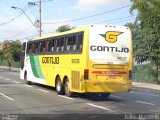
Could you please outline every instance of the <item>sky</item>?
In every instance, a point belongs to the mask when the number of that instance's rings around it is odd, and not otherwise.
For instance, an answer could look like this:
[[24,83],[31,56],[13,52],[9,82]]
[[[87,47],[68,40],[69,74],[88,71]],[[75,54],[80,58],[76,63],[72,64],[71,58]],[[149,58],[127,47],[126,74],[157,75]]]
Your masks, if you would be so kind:
[[[57,28],[60,26],[64,25],[68,25],[72,27],[76,27],[88,24],[103,24],[107,25],[111,24],[116,25],[124,25],[124,24],[129,22],[133,22],[135,18],[135,16],[130,14],[129,10],[131,6],[130,7],[131,3],[130,0],[41,0],[42,2],[42,9],[41,7],[42,12],[41,17],[42,15],[42,35],[50,34],[51,33],[55,33]],[[34,38],[39,36],[39,34],[36,28],[32,23],[33,23],[38,19],[39,19],[39,0],[1,0],[0,7],[1,14],[0,15],[0,41],[7,40],[15,40],[19,39],[23,42],[25,39],[29,39]],[[31,5],[27,4],[34,1],[35,5]],[[14,6],[19,8],[21,9],[14,9],[10,7]],[[24,10],[25,14],[21,11]],[[32,22],[31,24],[30,19]]]

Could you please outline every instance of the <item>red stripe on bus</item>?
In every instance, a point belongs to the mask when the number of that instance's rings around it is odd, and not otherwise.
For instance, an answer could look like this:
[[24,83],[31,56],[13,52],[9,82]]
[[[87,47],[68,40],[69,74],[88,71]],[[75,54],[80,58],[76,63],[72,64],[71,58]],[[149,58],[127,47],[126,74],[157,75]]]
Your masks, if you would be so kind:
[[110,75],[114,75],[121,74],[119,75],[123,74],[126,74],[128,72],[120,71],[92,71],[93,74],[103,74]]

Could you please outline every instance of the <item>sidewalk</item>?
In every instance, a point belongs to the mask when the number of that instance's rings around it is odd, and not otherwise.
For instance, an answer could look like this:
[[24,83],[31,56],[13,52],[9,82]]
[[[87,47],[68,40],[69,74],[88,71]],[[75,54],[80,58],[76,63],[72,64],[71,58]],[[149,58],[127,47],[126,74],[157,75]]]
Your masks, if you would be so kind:
[[[14,72],[19,72],[20,70],[20,68],[17,68],[11,67],[11,71]],[[5,66],[0,66],[0,70],[9,70],[9,68]]]
[[133,87],[144,88],[154,90],[160,91],[160,85],[149,83],[144,83],[136,82],[132,82]]

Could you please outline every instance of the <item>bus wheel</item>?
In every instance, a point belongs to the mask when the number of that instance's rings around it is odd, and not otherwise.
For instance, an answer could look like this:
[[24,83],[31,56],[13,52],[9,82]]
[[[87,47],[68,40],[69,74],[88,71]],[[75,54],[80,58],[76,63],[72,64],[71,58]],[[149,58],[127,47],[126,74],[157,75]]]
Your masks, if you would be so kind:
[[27,73],[25,71],[24,79],[26,83],[26,84],[31,85],[31,81],[28,81],[27,78]]
[[74,93],[70,91],[70,86],[68,78],[66,78],[64,85],[64,91],[66,96],[71,97],[72,97]]
[[61,82],[60,77],[57,77],[56,80],[56,88],[57,94],[61,95],[64,94],[64,88]]

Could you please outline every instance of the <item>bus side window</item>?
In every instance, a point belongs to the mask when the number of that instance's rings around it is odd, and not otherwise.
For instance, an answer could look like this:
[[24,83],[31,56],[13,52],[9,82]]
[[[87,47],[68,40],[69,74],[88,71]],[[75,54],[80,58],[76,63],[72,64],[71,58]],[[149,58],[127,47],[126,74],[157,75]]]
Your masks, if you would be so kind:
[[28,54],[32,53],[32,43],[27,43],[27,53],[30,53]]
[[77,47],[77,51],[81,51],[80,52],[82,51],[82,46],[83,38],[83,34],[78,34]]
[[77,35],[74,35],[73,38],[72,50],[75,51],[76,49],[76,45]]
[[25,51],[26,47],[26,43],[25,41],[22,45],[22,51]]
[[35,45],[36,44],[32,43],[32,53],[35,53]]
[[64,46],[65,46],[64,42],[64,38],[62,37],[57,39],[56,38],[57,42],[56,52],[63,52],[64,50]]
[[68,53],[71,49],[72,40],[71,36],[68,36],[66,40],[67,40],[67,49],[66,47]]
[[48,52],[49,41],[47,39],[45,42],[45,51]]
[[69,42],[69,36],[67,36],[65,37],[66,45],[66,51],[69,51],[70,47]]
[[44,53],[45,51],[45,41],[40,41],[39,44],[40,53]]
[[55,50],[55,40],[53,38],[51,41],[51,52],[54,52]]
[[68,36],[67,39],[67,52],[74,52],[76,47],[76,35],[72,36]]
[[49,40],[48,40],[48,52],[51,52],[51,46],[52,48],[51,43],[53,41]]
[[34,42],[33,45],[34,43],[34,53],[38,53],[38,46],[39,48],[38,42]]

